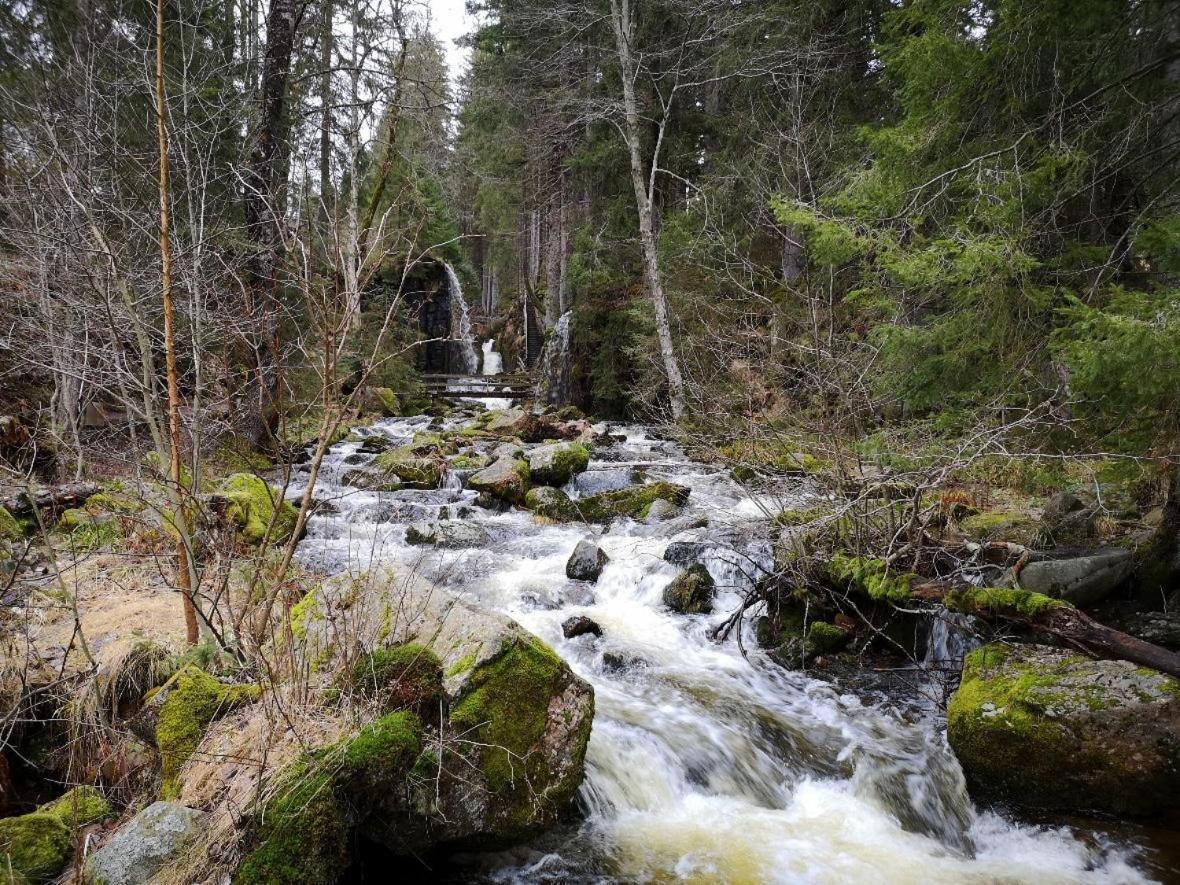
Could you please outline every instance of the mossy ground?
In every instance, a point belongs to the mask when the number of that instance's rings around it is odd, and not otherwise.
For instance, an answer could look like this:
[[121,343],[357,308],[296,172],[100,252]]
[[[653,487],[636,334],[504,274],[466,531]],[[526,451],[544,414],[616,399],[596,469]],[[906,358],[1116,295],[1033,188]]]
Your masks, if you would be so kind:
[[266,538],[267,531],[273,520],[274,525],[270,535],[270,543],[284,543],[295,529],[298,513],[291,503],[282,499],[278,490],[273,488],[261,478],[249,473],[237,473],[226,478],[218,492],[219,496],[227,501],[226,514],[228,519],[238,530],[245,541],[253,545],[261,544]]
[[187,666],[174,675],[166,687],[169,692],[161,708],[156,729],[156,739],[161,758],[162,798],[172,798],[179,792],[177,778],[182,767],[200,742],[209,724],[216,719],[239,707],[257,700],[261,693],[258,685],[229,685],[222,683],[194,666]]

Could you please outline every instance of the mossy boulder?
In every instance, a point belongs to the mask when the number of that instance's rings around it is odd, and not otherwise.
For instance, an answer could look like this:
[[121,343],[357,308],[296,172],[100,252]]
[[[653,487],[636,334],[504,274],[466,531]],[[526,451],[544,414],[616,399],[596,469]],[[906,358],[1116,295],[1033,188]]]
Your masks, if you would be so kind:
[[1040,524],[1038,520],[1028,513],[1020,511],[997,510],[977,513],[966,517],[959,522],[959,527],[963,534],[972,540],[981,542],[1005,540],[1028,545],[1034,544],[1039,540]]
[[1099,661],[1045,646],[1011,646],[995,643],[972,651],[965,660],[962,681],[947,708],[947,737],[962,765],[973,795],[1029,807],[1103,811],[1131,815],[1147,815],[1173,807],[1180,787],[1180,680],[1121,661]]
[[279,490],[271,486],[262,478],[250,473],[238,473],[227,477],[213,497],[213,502],[221,508],[227,522],[235,527],[244,542],[256,546],[267,540],[267,529],[273,524],[269,538],[271,544],[285,543],[294,531],[297,523],[297,510],[291,503],[283,499]]
[[0,872],[5,875],[10,867],[15,875],[15,881],[43,882],[53,878],[61,871],[69,858],[73,831],[58,815],[38,811],[30,814],[0,819]]
[[550,486],[541,486],[530,489],[526,495],[525,504],[536,515],[545,519],[560,522],[570,522],[579,520],[578,510],[575,504],[564,491]]
[[506,457],[500,457],[489,466],[477,472],[468,478],[467,483],[468,487],[480,493],[510,504],[523,504],[530,487],[530,471],[527,461]]
[[351,687],[357,694],[378,699],[385,710],[412,710],[425,718],[437,717],[437,704],[443,692],[443,672],[441,662],[433,651],[417,643],[406,643],[378,649],[362,656],[353,666],[350,676]]
[[854,556],[838,553],[830,558],[827,564],[828,580],[841,588],[878,602],[903,603],[909,601],[913,584],[918,580],[916,575],[890,567],[885,561],[876,558]]
[[571,802],[583,778],[583,764],[593,716],[593,694],[587,685],[572,674],[568,666],[540,640],[521,631],[512,631],[502,636],[499,652],[461,675],[462,685],[450,708],[449,725],[471,742],[472,761],[480,773],[489,793],[482,842],[503,844],[524,837],[554,823],[562,810]]
[[18,540],[24,535],[20,525],[14,516],[4,507],[0,505],[0,541],[7,540],[13,541]]
[[585,445],[578,443],[555,443],[537,447],[528,453],[528,462],[532,482],[541,485],[561,486],[568,482],[573,476],[586,470],[589,464],[590,451]]
[[444,548],[465,548],[481,546],[487,542],[488,538],[487,532],[478,524],[458,519],[447,519],[435,521],[419,521],[408,526],[406,532],[406,540],[408,544],[420,546],[434,546]]
[[176,672],[151,698],[148,704],[158,710],[154,739],[161,755],[162,799],[174,798],[178,792],[178,779],[182,767],[196,749],[210,723],[224,715],[259,698],[261,689],[256,685],[231,685],[223,683],[192,664]]
[[377,456],[375,463],[388,475],[395,476],[404,487],[423,489],[436,489],[441,479],[442,469],[439,461],[433,458],[416,455],[410,447],[402,447],[385,452]]
[[704,565],[697,563],[673,579],[663,590],[663,602],[669,609],[682,614],[706,614],[712,611],[715,592],[715,582]]

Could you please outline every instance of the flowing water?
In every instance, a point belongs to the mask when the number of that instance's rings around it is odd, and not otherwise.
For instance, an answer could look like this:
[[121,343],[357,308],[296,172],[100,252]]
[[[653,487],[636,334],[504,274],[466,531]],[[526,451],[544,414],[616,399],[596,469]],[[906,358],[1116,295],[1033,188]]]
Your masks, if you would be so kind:
[[460,281],[454,268],[449,263],[443,263],[448,283],[451,312],[451,337],[458,354],[463,374],[470,375],[478,374],[480,363],[474,345],[469,307],[465,299]]
[[572,311],[567,311],[556,322],[538,360],[538,372],[537,395],[540,400],[552,404],[563,404],[568,402],[570,397],[570,325],[572,318]]
[[[317,496],[333,513],[313,518],[298,554],[304,566],[328,572],[366,569],[375,561],[413,570],[481,605],[508,615],[545,640],[595,689],[597,705],[581,796],[583,819],[524,848],[487,860],[469,877],[489,882],[988,883],[1141,883],[1137,848],[1092,834],[1083,839],[1065,827],[1032,827],[971,806],[958,763],[946,747],[937,708],[897,710],[886,698],[866,699],[771,663],[756,648],[748,622],[744,629],[745,658],[734,640],[719,645],[708,638],[709,629],[736,606],[744,589],[770,564],[766,514],[813,495],[801,484],[754,496],[711,467],[691,462],[674,446],[629,427],[611,429],[623,441],[597,449],[589,470],[566,487],[572,497],[629,484],[643,475],[689,485],[692,496],[682,516],[654,524],[625,520],[603,527],[536,524],[526,511],[499,513],[480,508],[454,475],[439,490],[374,493],[341,486],[341,476],[369,457],[348,441],[332,447]],[[715,615],[683,616],[670,613],[661,603],[661,590],[679,570],[663,560],[664,549],[672,541],[695,540],[719,590]],[[405,544],[405,523],[439,515],[462,516],[487,531],[487,543],[464,551],[424,549]],[[567,581],[564,564],[576,543],[586,537],[601,545],[611,559],[595,585]],[[425,418],[391,419],[360,431],[403,444],[431,424]],[[562,638],[561,622],[577,613],[601,624],[603,637]],[[941,655],[961,653],[958,641],[945,632],[938,640]]]
[[488,339],[483,343],[482,348],[483,357],[482,364],[482,374],[485,376],[494,376],[502,373],[503,369],[503,361],[500,353],[494,350],[495,343],[494,339]]

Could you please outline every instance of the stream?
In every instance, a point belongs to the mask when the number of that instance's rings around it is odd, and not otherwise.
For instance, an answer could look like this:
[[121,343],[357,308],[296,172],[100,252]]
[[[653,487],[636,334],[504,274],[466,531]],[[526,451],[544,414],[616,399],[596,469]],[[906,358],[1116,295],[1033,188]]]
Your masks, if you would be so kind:
[[[320,572],[363,571],[375,563],[391,564],[509,616],[543,639],[594,687],[597,706],[580,800],[582,819],[513,851],[478,858],[459,881],[534,882],[924,883],[945,882],[1125,883],[1151,881],[1141,870],[1143,850],[1124,840],[1059,825],[1031,825],[970,804],[959,765],[945,744],[938,707],[858,694],[773,664],[758,648],[748,619],[741,642],[711,642],[708,630],[737,607],[746,588],[770,562],[768,515],[815,498],[802,479],[768,491],[750,492],[714,466],[691,462],[675,445],[650,437],[643,427],[611,426],[618,442],[595,448],[590,468],[565,486],[571,498],[629,485],[641,474],[690,486],[692,495],[681,516],[652,524],[622,519],[604,527],[540,524],[525,510],[498,512],[481,508],[453,473],[437,491],[369,492],[343,484],[346,474],[372,459],[354,440],[331,447],[315,495],[321,506],[296,554],[304,567]],[[719,587],[714,614],[686,617],[663,607],[661,590],[681,569],[662,559],[673,540],[702,543],[702,559]],[[442,516],[467,519],[488,535],[484,545],[455,551],[407,545],[406,524]],[[592,539],[611,559],[595,585],[567,580],[565,562],[581,539]],[[379,434],[398,446],[441,422],[424,417],[389,419],[355,431],[359,438]],[[572,615],[586,615],[602,626],[602,635],[564,639],[560,624]],[[299,473],[288,494],[301,494]]]

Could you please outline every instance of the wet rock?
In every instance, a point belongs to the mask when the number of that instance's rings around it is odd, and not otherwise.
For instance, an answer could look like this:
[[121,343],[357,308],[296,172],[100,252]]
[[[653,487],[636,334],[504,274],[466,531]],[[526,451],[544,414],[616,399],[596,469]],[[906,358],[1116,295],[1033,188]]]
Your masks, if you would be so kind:
[[1089,606],[1103,599],[1129,576],[1133,568],[1132,551],[1121,549],[1090,556],[1059,560],[1048,560],[1029,563],[1019,572],[1019,584],[1021,588],[1055,598],[1063,599],[1079,607]]
[[489,466],[472,475],[467,482],[469,488],[510,504],[523,504],[529,488],[530,476],[528,462],[502,457]]
[[563,522],[577,521],[579,517],[576,505],[564,491],[553,487],[541,486],[531,489],[526,496],[526,506],[538,516],[551,520]]
[[370,454],[380,454],[388,450],[392,447],[392,442],[389,438],[382,434],[377,434],[366,437],[361,443],[358,451]]
[[568,578],[575,580],[595,582],[610,559],[601,548],[589,541],[583,540],[578,542],[566,565],[566,574]]
[[667,607],[680,614],[706,614],[712,611],[715,592],[715,582],[703,565],[696,564],[671,581],[663,592],[663,602]]
[[574,616],[565,620],[562,625],[562,631],[565,638],[570,639],[589,634],[596,636],[602,636],[602,630],[599,624],[587,616]]
[[416,455],[406,448],[397,448],[378,455],[374,463],[384,471],[387,477],[396,477],[404,487],[428,490],[439,488],[442,472],[441,464],[435,459]]
[[565,521],[576,520],[599,523],[606,523],[618,517],[637,519],[645,518],[656,501],[664,500],[680,506],[688,500],[691,490],[687,487],[667,482],[654,482],[649,484],[585,497],[571,502],[570,508],[554,507],[542,515]]
[[396,491],[402,489],[404,485],[401,480],[394,475],[367,466],[347,471],[343,474],[341,480],[341,484],[354,488],[372,491]]
[[412,545],[435,546],[445,548],[462,548],[483,546],[488,540],[488,535],[483,528],[475,524],[461,520],[442,520],[434,522],[417,522],[409,526],[406,531],[406,542]]
[[602,660],[604,669],[613,673],[620,673],[647,666],[648,662],[642,658],[634,655],[628,655],[620,652],[608,651],[603,653]]
[[589,463],[589,450],[581,443],[554,443],[536,448],[528,453],[527,458],[532,482],[542,485],[560,486],[565,484],[575,475],[585,471]]
[[652,502],[648,509],[646,519],[650,522],[659,522],[674,518],[680,515],[682,508],[669,500],[659,499]]
[[664,560],[671,564],[684,567],[700,562],[709,548],[709,544],[693,541],[675,541],[668,544],[663,555]]
[[1098,810],[1138,816],[1173,807],[1180,787],[1180,680],[1122,661],[1099,661],[1044,646],[1007,646],[996,643],[972,651],[965,660],[962,683],[947,707],[948,739],[960,761],[974,795],[1031,807]]
[[498,434],[512,433],[516,425],[524,416],[524,411],[519,409],[509,409],[504,411],[491,413],[483,428],[489,433]]
[[84,867],[83,878],[86,885],[146,885],[160,872],[179,857],[200,833],[207,818],[206,814],[175,802],[161,801],[149,806],[125,824],[100,848],[88,857]]

